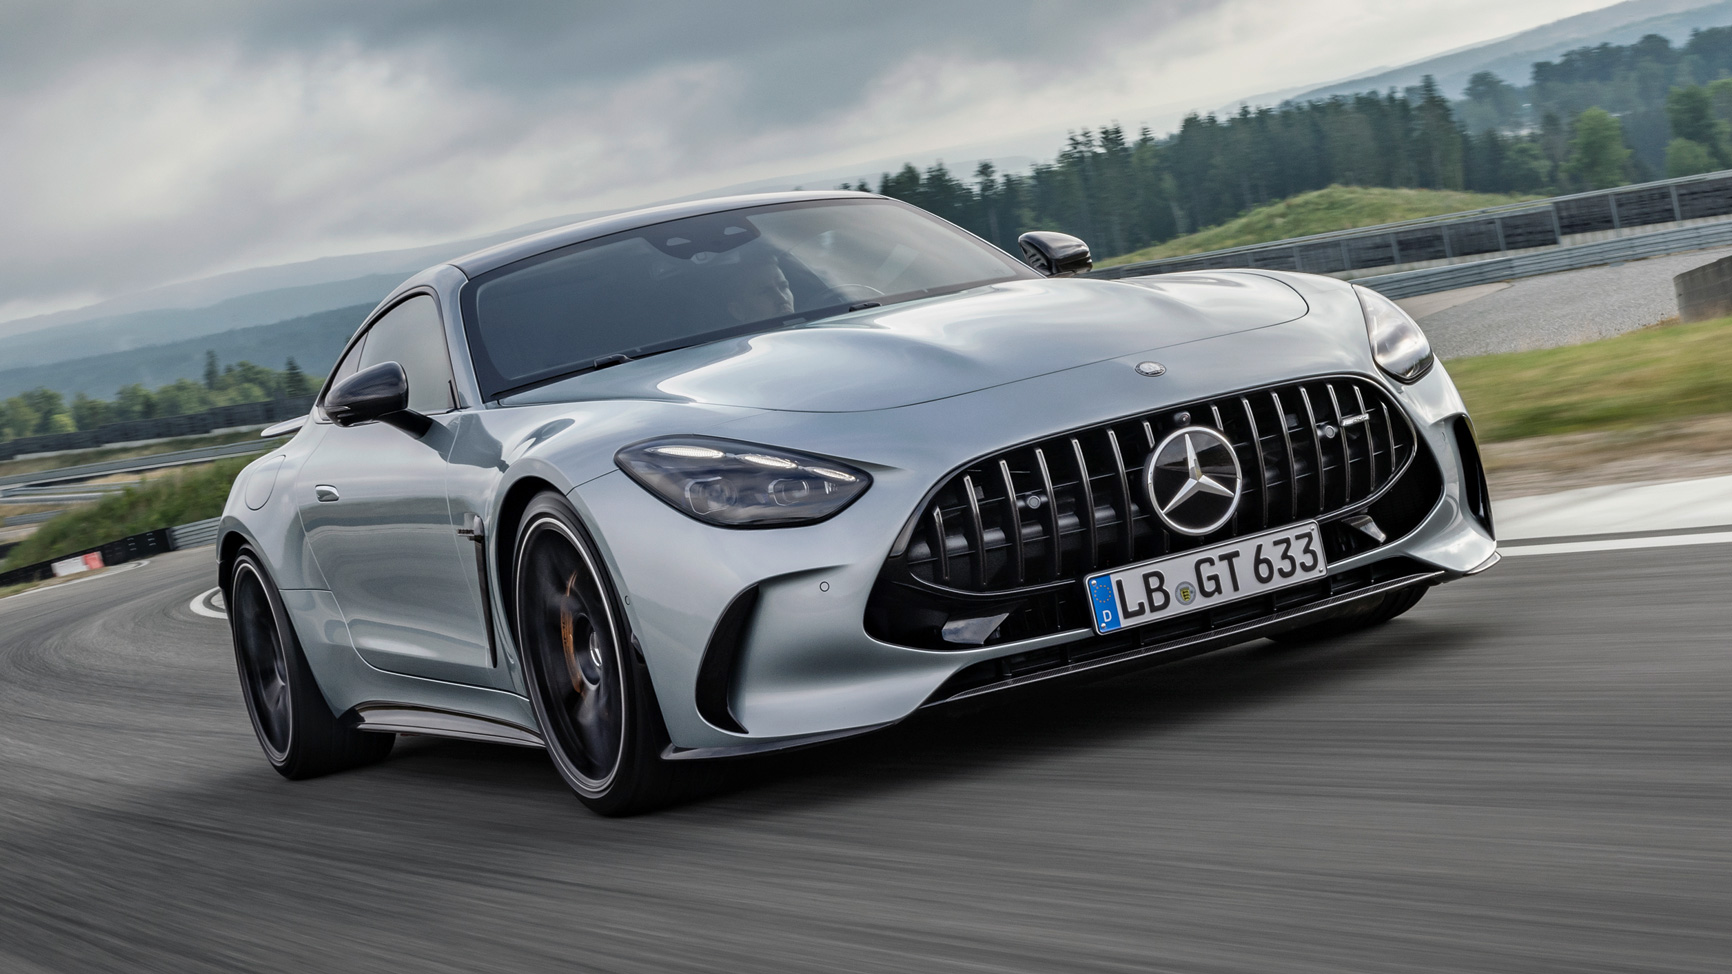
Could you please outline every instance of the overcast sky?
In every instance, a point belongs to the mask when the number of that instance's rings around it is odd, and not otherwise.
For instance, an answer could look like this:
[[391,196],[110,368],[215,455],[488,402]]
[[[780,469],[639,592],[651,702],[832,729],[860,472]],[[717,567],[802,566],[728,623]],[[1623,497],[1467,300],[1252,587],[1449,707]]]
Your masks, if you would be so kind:
[[215,0],[5,0],[0,22],[0,320],[78,305],[128,291],[245,267],[456,239],[562,214],[631,205],[784,174],[831,170],[889,158],[929,159],[935,151],[1108,122],[1168,131],[1186,109],[1209,109],[1245,96],[1361,74],[1609,5],[1609,0],[880,0],[873,2],[657,2],[478,3],[471,0],[300,0],[266,4]]

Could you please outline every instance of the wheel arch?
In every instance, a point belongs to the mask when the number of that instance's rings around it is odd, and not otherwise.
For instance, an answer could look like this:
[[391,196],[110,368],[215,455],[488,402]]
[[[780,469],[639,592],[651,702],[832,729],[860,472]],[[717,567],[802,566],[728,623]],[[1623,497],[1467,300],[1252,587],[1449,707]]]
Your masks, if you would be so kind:
[[524,513],[533,498],[544,492],[564,495],[552,482],[537,476],[526,476],[511,484],[502,498],[492,531],[493,562],[498,583],[499,600],[513,645],[517,644],[516,614],[511,608],[515,594],[514,562],[516,545]]
[[239,530],[229,529],[219,538],[218,576],[219,586],[226,605],[231,597],[231,575],[234,564],[242,548],[252,546],[256,552],[258,547],[252,544],[250,539]]

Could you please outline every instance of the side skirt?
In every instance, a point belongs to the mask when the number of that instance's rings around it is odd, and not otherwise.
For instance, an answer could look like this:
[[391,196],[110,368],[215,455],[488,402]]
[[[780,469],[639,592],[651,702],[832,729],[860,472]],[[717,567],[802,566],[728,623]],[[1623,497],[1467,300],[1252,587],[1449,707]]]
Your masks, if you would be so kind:
[[544,741],[537,731],[496,720],[434,709],[401,704],[377,702],[357,705],[349,713],[359,731],[423,735],[544,749]]

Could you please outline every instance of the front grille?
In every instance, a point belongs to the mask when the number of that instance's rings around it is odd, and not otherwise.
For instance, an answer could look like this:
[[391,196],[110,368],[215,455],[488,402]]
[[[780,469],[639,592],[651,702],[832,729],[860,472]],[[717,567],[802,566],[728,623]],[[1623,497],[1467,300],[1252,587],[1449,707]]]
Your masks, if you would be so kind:
[[[1387,541],[1416,527],[1442,489],[1435,463],[1413,463],[1425,451],[1406,415],[1379,385],[1363,378],[1335,376],[1258,389],[1143,414],[1025,444],[978,460],[948,477],[927,499],[886,563],[868,606],[866,626],[875,637],[905,645],[957,649],[942,638],[942,627],[952,619],[1009,613],[988,643],[1036,636],[1089,626],[1089,611],[1078,579],[1097,571],[1217,543],[1244,534],[1305,519],[1324,520],[1327,554],[1333,561],[1382,544],[1339,518],[1369,512]],[[1193,537],[1170,531],[1153,513],[1146,495],[1142,470],[1149,453],[1172,430],[1192,425],[1213,427],[1233,443],[1244,477],[1239,505],[1231,520],[1209,536]]]

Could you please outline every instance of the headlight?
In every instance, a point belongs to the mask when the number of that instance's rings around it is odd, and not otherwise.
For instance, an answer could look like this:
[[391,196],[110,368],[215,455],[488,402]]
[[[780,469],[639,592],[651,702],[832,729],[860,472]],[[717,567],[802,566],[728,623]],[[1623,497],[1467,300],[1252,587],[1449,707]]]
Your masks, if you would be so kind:
[[1354,289],[1362,308],[1374,358],[1379,367],[1399,381],[1412,382],[1423,376],[1430,368],[1434,360],[1433,352],[1423,332],[1414,320],[1390,299],[1375,291],[1356,285]]
[[758,445],[699,436],[657,438],[624,448],[615,455],[617,465],[635,481],[679,511],[704,522],[727,527],[784,527],[818,522],[841,511],[872,484],[868,473],[839,461]]

